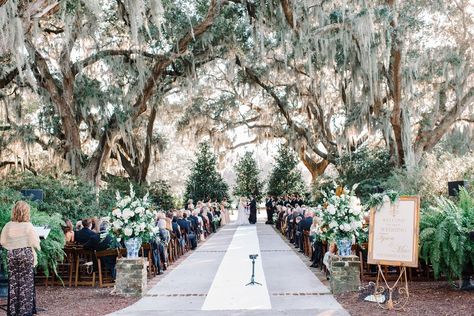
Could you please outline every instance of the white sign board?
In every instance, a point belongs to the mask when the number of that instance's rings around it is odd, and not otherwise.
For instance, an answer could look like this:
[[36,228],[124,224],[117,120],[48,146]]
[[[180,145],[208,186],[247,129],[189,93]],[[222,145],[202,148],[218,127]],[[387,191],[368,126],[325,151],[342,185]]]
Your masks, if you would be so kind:
[[368,263],[395,266],[418,267],[418,248],[419,226],[419,197],[414,197],[404,196],[394,203],[388,202],[384,203],[379,209],[371,209],[369,236],[369,246]]

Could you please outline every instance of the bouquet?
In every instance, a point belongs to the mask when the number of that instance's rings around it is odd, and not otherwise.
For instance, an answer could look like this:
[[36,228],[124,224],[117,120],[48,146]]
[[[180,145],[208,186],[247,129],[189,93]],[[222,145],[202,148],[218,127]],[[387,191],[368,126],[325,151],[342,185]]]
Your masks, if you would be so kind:
[[358,236],[360,231],[363,227],[364,217],[363,207],[359,199],[355,195],[356,184],[351,189],[335,185],[335,190],[331,190],[330,193],[323,192],[324,200],[324,207],[320,213],[321,223],[319,232],[323,240],[331,240],[352,239],[353,236]]
[[132,185],[130,185],[130,195],[122,197],[118,191],[116,194],[116,204],[110,215],[110,221],[112,225],[111,233],[116,237],[119,243],[122,239],[126,240],[137,237],[141,238],[143,240],[149,240],[159,231],[155,224],[157,212],[150,209],[150,204],[148,201],[148,193],[142,198],[136,197]]

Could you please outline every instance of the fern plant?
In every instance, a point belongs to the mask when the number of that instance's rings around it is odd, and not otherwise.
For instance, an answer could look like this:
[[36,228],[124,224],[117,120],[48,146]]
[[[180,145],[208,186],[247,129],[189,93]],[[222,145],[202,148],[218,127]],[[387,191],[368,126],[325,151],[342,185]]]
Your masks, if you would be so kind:
[[468,192],[462,191],[458,205],[446,198],[442,197],[436,199],[436,204],[428,209],[422,212],[420,227],[420,257],[433,266],[435,278],[439,278],[443,274],[449,279],[460,278],[463,270],[466,264],[472,264],[474,257],[474,243],[468,239],[468,235],[469,231],[474,229],[474,197],[470,196]]

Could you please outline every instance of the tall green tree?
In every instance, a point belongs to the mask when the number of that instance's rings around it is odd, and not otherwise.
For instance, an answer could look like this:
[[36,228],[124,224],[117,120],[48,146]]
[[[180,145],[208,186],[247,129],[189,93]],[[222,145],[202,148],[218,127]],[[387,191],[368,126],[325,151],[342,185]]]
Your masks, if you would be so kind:
[[216,200],[221,201],[225,198],[229,199],[228,192],[228,185],[217,171],[216,166],[216,156],[211,151],[208,143],[201,143],[198,150],[197,159],[192,169],[192,173],[186,183],[185,197],[185,201],[191,199],[195,202],[199,200],[218,199]]
[[268,194],[279,196],[280,195],[297,193],[304,194],[306,189],[301,173],[297,168],[298,160],[294,151],[287,146],[281,145],[278,151],[278,154],[275,158],[276,163],[271,173],[268,184]]
[[246,152],[239,160],[235,166],[236,180],[236,184],[234,187],[234,192],[233,192],[235,196],[246,196],[255,195],[258,201],[262,198],[263,192],[263,182],[259,179],[259,175],[260,171],[258,168],[257,163],[254,157],[252,152]]

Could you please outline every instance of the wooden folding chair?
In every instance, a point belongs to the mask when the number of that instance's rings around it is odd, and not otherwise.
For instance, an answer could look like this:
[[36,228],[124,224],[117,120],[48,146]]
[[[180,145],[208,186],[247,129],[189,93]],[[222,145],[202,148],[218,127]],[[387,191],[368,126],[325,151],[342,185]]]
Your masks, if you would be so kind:
[[77,285],[95,286],[95,282],[96,274],[94,266],[95,259],[95,255],[94,251],[90,250],[75,248],[75,256],[76,260],[75,265],[75,287],[79,286]]
[[[147,268],[147,270],[149,278],[150,278],[157,275],[157,270],[158,270],[154,263],[152,256],[152,247],[150,243],[144,243],[140,249],[141,255],[141,257],[146,258],[148,263]],[[146,251],[146,256],[145,254]]]
[[115,281],[113,277],[112,272],[105,266],[104,261],[104,257],[115,257],[116,260],[120,256],[119,249],[108,249],[103,251],[95,251],[95,255],[97,262],[98,273],[99,283],[99,287],[107,287],[115,285]]

